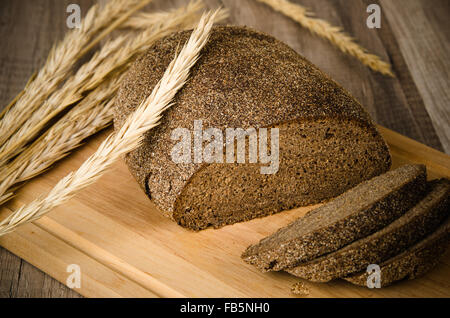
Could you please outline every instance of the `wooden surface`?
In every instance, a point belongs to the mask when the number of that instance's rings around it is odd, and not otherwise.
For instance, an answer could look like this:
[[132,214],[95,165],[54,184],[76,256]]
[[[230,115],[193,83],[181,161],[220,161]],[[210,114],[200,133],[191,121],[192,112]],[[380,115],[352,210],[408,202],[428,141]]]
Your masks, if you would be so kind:
[[[208,5],[212,7],[222,4],[231,10],[230,23],[248,25],[271,34],[286,42],[333,77],[361,101],[378,123],[437,149],[450,153],[448,65],[449,43],[449,2],[445,0],[405,0],[401,1],[382,0],[382,29],[369,31],[365,25],[367,5],[376,1],[354,0],[296,0],[307,6],[319,17],[341,26],[364,46],[393,63],[397,78],[391,79],[372,73],[355,60],[339,52],[327,42],[312,35],[295,23],[254,0],[207,0]],[[73,263],[72,256],[86,268],[96,268],[93,272],[86,273],[81,292],[85,295],[117,296],[121,295],[154,296],[149,287],[158,290],[159,294],[170,293],[164,286],[180,286],[173,281],[161,287],[156,280],[149,283],[145,270],[156,270],[155,278],[161,278],[159,269],[170,268],[176,273],[179,269],[170,264],[159,264],[157,258],[160,246],[142,258],[154,263],[149,269],[141,268],[130,260],[116,259],[116,249],[123,251],[131,244],[148,250],[146,238],[157,224],[162,225],[162,235],[172,236],[179,228],[147,211],[152,206],[140,192],[121,162],[117,169],[103,178],[96,188],[106,195],[97,199],[115,203],[108,210],[108,204],[97,212],[98,200],[87,191],[42,221],[1,239],[0,244],[5,245],[16,254],[43,268],[64,283],[67,276],[64,265]],[[93,1],[61,1],[57,0],[19,1],[0,1],[0,37],[5,49],[0,51],[0,105],[4,105],[21,89],[31,73],[39,67],[55,39],[60,39],[65,31],[65,9],[68,3],[79,3],[84,13]],[[5,250],[0,249],[0,297],[77,297],[77,294]],[[210,230],[198,234],[199,239],[184,231],[178,236],[195,245],[214,241],[216,236],[228,241],[225,252],[235,253],[231,263],[225,268],[220,268],[220,259],[211,254],[207,263],[215,264],[217,272],[225,274],[235,267],[245,275],[250,271],[237,257],[237,250],[260,237],[269,218],[223,228],[210,237]],[[87,153],[94,150],[95,142],[91,142],[82,152],[78,152],[47,175],[28,185],[14,203],[27,202],[53,185],[64,172],[77,168]],[[98,234],[97,227],[87,226],[90,220],[101,228],[109,224],[118,231],[113,241],[117,245],[110,251],[106,241],[93,246],[90,240]],[[284,295],[292,278],[282,274],[265,274],[255,280],[272,284],[271,290]],[[270,291],[260,289],[256,282],[236,291],[232,288],[224,288],[221,295],[237,296],[247,292],[258,292],[260,296]],[[421,288],[413,291],[416,295],[427,292],[448,296],[448,279],[442,290],[434,290],[426,280],[424,286],[411,282],[404,283]],[[202,249],[202,244],[184,254],[187,245],[178,247],[172,257],[181,260],[197,255]],[[319,287],[315,296],[340,295],[344,283],[337,282],[323,290]],[[122,211],[112,213],[120,204],[117,199],[129,193],[136,193],[135,206],[122,206]],[[421,150],[423,155],[412,154],[416,160],[427,158],[429,164],[441,157],[424,148],[414,146],[413,150]],[[148,9],[172,7],[187,2],[156,0]],[[269,221],[277,227],[301,211],[286,213]],[[431,279],[449,277],[447,262],[430,275]],[[201,271],[198,276],[188,277],[185,284],[202,286],[206,273]],[[396,136],[397,161],[405,160],[402,138]],[[250,231],[252,237],[239,242],[240,234],[234,234],[235,228]],[[111,179],[120,175],[121,190],[115,194]],[[352,287],[346,295],[355,296],[367,294]],[[387,295],[405,295],[400,287],[394,287]],[[192,295],[188,287],[183,287],[179,293]],[[66,224],[69,217],[78,216],[77,222]],[[116,272],[132,273],[132,280]],[[51,251],[44,255],[37,253],[49,247]],[[221,279],[210,283],[222,286]],[[450,166],[443,156],[443,165]],[[97,256],[99,244],[103,251]],[[106,288],[99,290],[99,282]],[[205,293],[212,290],[205,285]]]

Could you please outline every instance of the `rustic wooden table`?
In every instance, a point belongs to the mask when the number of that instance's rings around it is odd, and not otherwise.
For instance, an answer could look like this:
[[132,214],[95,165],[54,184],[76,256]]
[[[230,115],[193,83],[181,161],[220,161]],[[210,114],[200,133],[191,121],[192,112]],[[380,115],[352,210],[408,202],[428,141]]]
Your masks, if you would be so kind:
[[[314,36],[289,19],[254,0],[203,0],[212,8],[221,4],[231,10],[230,23],[250,26],[273,35],[286,42],[330,75],[356,96],[369,111],[378,123],[444,152],[450,154],[450,89],[448,80],[450,69],[450,24],[448,17],[450,10],[450,0],[291,0],[308,7],[319,17],[341,27],[356,38],[365,47],[393,63],[398,80],[391,81],[369,71],[357,61],[339,52],[327,42]],[[22,88],[29,77],[43,62],[53,42],[61,38],[67,30],[65,22],[67,16],[66,9],[69,3],[78,3],[84,13],[96,0],[30,0],[24,1],[2,0],[0,4],[0,37],[3,48],[0,52],[0,109]],[[81,297],[76,293],[44,273],[0,247],[0,297]],[[367,16],[366,9],[369,3],[379,3],[382,8],[382,25],[380,30],[369,30],[365,23]],[[183,4],[188,0],[155,0],[148,9],[163,9]]]

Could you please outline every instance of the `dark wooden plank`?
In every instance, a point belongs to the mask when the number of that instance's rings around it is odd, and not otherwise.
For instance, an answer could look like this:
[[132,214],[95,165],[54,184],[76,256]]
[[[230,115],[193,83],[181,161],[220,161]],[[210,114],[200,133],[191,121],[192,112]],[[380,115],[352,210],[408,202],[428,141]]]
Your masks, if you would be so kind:
[[18,257],[6,250],[2,247],[0,247],[0,298],[7,298],[12,297],[17,291],[17,283],[20,277],[21,268],[23,261]]
[[[445,150],[439,137],[434,127],[433,122],[426,107],[422,97],[416,85],[406,62],[402,51],[393,33],[390,21],[386,17],[383,21],[382,28],[376,31],[382,42],[385,47],[393,66],[393,69],[401,86],[402,93],[403,93],[406,100],[406,106],[408,111],[412,116],[414,123],[417,127],[420,134],[427,144],[441,151]],[[364,0],[365,4],[377,3],[381,5],[378,1]]]
[[448,57],[450,50],[450,22],[448,18],[450,11],[450,1],[446,0],[421,1],[417,0],[401,0],[397,1],[387,0],[381,0],[385,14],[391,25],[391,35],[397,39],[403,55],[420,93],[424,101],[424,105],[432,120],[433,125],[440,139],[445,151],[450,154],[450,113],[449,109],[450,97],[450,84],[448,80],[450,73],[450,61]]

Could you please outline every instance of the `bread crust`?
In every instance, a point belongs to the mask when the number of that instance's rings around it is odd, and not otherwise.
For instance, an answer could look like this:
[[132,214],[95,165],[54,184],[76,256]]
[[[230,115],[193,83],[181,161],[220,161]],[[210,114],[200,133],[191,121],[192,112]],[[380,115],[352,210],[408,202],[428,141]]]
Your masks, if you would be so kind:
[[[331,201],[300,218],[254,245],[248,247],[242,255],[243,260],[255,266],[263,271],[276,270],[287,270],[302,263],[313,261],[323,255],[337,251],[345,246],[380,230],[400,217],[420,200],[424,193],[426,182],[426,170],[424,165],[406,165],[360,184]],[[314,271],[308,278],[312,275],[326,275],[326,265],[323,271]],[[298,274],[301,269],[294,268],[293,273]]]
[[380,264],[392,257],[400,253],[435,230],[448,216],[450,208],[450,181],[443,179],[431,184],[428,194],[415,206],[402,216],[381,230],[369,236],[359,240],[337,251],[293,268],[285,270],[293,275],[317,282],[327,282],[366,269],[369,264]]
[[[450,217],[447,217],[446,221],[441,224],[435,231],[422,240],[398,255],[380,264],[381,275],[380,280],[381,287],[385,287],[404,279],[415,279],[422,276],[434,268],[439,262],[441,257],[447,250],[450,240]],[[356,285],[363,286],[367,286],[367,279],[369,274],[365,272],[359,272],[344,278],[346,280]]]

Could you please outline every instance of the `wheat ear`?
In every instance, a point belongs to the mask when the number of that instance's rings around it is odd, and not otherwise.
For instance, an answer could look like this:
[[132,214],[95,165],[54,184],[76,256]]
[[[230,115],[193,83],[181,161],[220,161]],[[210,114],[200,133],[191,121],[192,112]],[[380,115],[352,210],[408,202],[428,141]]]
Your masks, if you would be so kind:
[[367,66],[372,70],[388,76],[394,77],[390,63],[384,62],[376,55],[368,53],[366,49],[354,42],[353,38],[342,32],[341,28],[333,26],[326,21],[316,18],[312,18],[310,13],[303,7],[285,0],[256,0],[262,3],[266,4],[274,9],[297,22],[302,26],[306,28],[311,32],[319,36],[328,40],[343,52],[357,58],[363,64]]
[[180,88],[184,85],[188,78],[190,70],[197,61],[202,49],[207,42],[217,11],[207,13],[202,16],[198,25],[191,34],[189,39],[175,59],[170,63],[163,76],[154,89],[149,97],[143,101],[133,114],[129,116],[122,127],[104,140],[95,153],[86,160],[77,171],[70,173],[56,184],[45,198],[34,201],[27,205],[23,206],[0,223],[0,236],[12,231],[19,225],[37,220],[53,208],[66,202],[84,188],[93,183],[111,167],[113,163],[123,155],[137,148],[146,132],[158,125],[164,111],[171,106],[172,100]]
[[[92,92],[64,116],[21,154],[2,171],[2,180],[0,183],[0,206],[13,197],[12,188],[17,189],[19,184],[40,174],[45,171],[54,163],[63,158],[71,151],[82,144],[83,140],[99,131],[107,126],[111,123],[113,115],[114,94],[116,93],[120,84],[120,76],[116,76],[103,84]],[[6,193],[9,189],[10,193]]]
[[34,80],[37,74],[38,73],[34,72],[27,82],[24,89],[20,93],[14,97],[6,107],[4,107],[0,113],[0,120],[2,119],[6,112],[8,112],[15,104],[19,98],[21,98],[27,89]]
[[[186,26],[190,25],[197,12],[202,8],[200,4],[195,2],[187,6],[159,16],[159,20],[153,21],[155,25],[147,30],[135,36],[122,36],[114,40],[108,42],[85,64],[72,76],[39,108],[32,115],[6,143],[0,147],[0,166],[4,165],[9,160],[22,151],[27,143],[31,141],[36,135],[40,131],[56,116],[68,107],[78,101],[91,90],[96,88],[99,85],[111,74],[125,65],[135,56],[145,50],[158,39]],[[219,16],[223,16],[222,9]]]
[[110,32],[119,25],[112,21],[116,19],[123,22],[121,16],[127,17],[144,6],[152,0],[111,0],[100,10],[97,4],[91,7],[82,22],[80,29],[74,29],[68,32],[62,41],[57,45],[52,48],[44,65],[33,80],[29,83],[28,87],[15,98],[15,103],[10,103],[8,111],[4,114],[0,124],[0,145],[3,145],[8,138],[17,131],[17,130],[44,101],[67,77],[76,61]]
[[69,106],[81,100],[86,92],[83,88],[96,73],[102,68],[109,67],[113,67],[122,52],[127,41],[127,37],[121,36],[111,41],[108,41],[91,59],[78,70],[76,74],[69,77],[62,87],[56,90],[40,107],[35,110],[27,120],[23,122],[21,126],[0,148],[0,166],[2,166],[11,158],[22,151],[25,145],[32,140],[34,136],[43,129],[51,119]]
[[[83,140],[111,123],[112,117],[112,102],[111,98],[117,92],[120,81],[119,75],[127,69],[122,67],[113,77],[108,79],[86,97],[28,147],[0,172],[0,206],[12,197],[12,193],[4,194],[13,187],[17,188],[20,183],[36,176],[43,172],[54,163],[64,157],[72,150],[80,145]],[[154,29],[154,37],[144,37],[148,46],[153,44],[161,35],[165,34],[165,29],[171,30],[177,26],[181,29],[191,27],[193,19],[198,18],[197,11],[203,7],[196,1],[185,7],[165,13],[160,13],[160,21],[167,21],[168,25]],[[215,22],[224,16],[223,9],[215,16]]]
[[[204,7],[202,0],[195,0],[189,2],[187,6],[183,9],[177,8],[167,10],[169,11],[151,12],[139,12],[130,17],[120,25],[120,28],[127,29],[148,29],[148,21],[164,21],[167,17],[168,14],[175,14],[181,10],[188,11],[201,11]],[[198,17],[193,17],[195,18],[192,20],[193,28],[198,20]]]
[[[166,10],[159,12],[139,12],[134,15],[125,21],[121,26],[121,28],[128,29],[145,29],[148,25],[148,21],[156,20],[160,20],[164,19],[167,14]],[[205,6],[201,0],[194,0],[196,1],[191,1],[188,5],[186,10],[200,10]],[[215,23],[225,20],[228,16],[228,10],[222,8],[217,15],[215,19]],[[174,12],[179,9],[172,9],[167,12]],[[193,23],[193,27],[195,26],[194,23],[198,21],[198,17]]]

